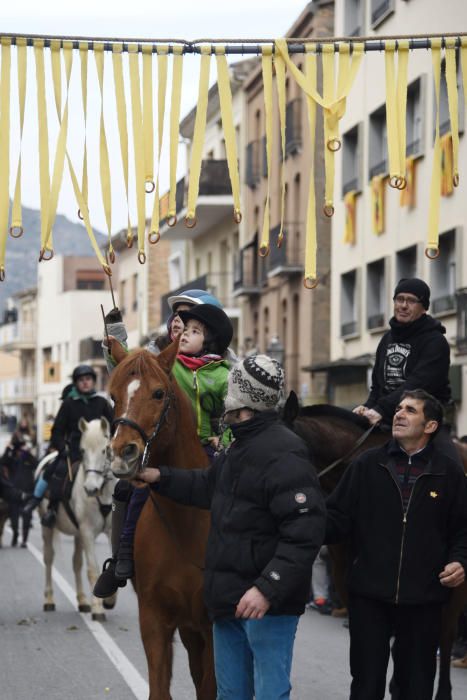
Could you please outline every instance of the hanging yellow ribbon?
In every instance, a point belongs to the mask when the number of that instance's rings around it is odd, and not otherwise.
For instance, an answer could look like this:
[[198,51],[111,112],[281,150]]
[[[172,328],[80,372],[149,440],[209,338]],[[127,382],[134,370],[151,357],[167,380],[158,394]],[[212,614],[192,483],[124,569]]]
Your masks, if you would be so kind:
[[185,225],[189,228],[193,228],[196,224],[196,203],[198,195],[202,160],[202,152],[204,141],[206,125],[209,81],[210,64],[211,54],[211,46],[203,45],[200,47],[201,57],[201,61],[199,85],[198,99],[193,137],[188,192],[187,213],[185,219]]
[[117,120],[119,132],[120,148],[124,180],[127,209],[127,241],[132,241],[132,229],[130,217],[129,192],[129,167],[128,144],[127,110],[123,74],[123,63],[122,58],[123,44],[114,43],[112,47],[112,58],[114,79]]
[[446,62],[445,66],[445,70],[448,100],[452,140],[452,166],[453,170],[452,179],[452,186],[457,187],[459,183],[459,137],[458,114],[458,99],[457,76],[456,53],[456,38],[446,38],[445,51]]
[[44,39],[35,39],[33,43],[35,58],[37,95],[39,150],[39,170],[40,192],[41,228],[41,251],[42,259],[50,259],[53,255],[52,249],[45,250],[43,245],[46,235],[48,216],[48,202],[50,190],[49,154],[48,139],[48,129],[46,99],[44,55],[43,51],[44,47]]
[[344,197],[345,215],[345,229],[343,242],[347,244],[354,245],[356,241],[356,200],[358,192],[355,189],[346,193]]
[[440,137],[441,161],[441,196],[451,196],[454,190],[454,179],[453,156],[453,141],[451,132],[449,132]]
[[[309,289],[315,288],[318,284],[317,273],[317,261],[316,200],[315,190],[314,169],[315,140],[316,128],[316,102],[306,93],[306,97],[308,112],[308,118],[310,133],[310,161],[309,188],[306,221],[305,263],[304,286]],[[316,91],[317,75],[316,44],[307,44],[305,47],[306,52],[305,61],[305,69],[306,83],[310,92]]]
[[225,46],[217,45],[215,49],[216,57],[220,105],[222,122],[225,140],[226,154],[231,184],[234,203],[234,222],[240,223],[242,217],[240,199],[240,181],[238,167],[238,162],[237,149],[233,117],[232,98],[229,73],[227,61],[225,54]]
[[460,49],[460,57],[462,72],[463,86],[464,100],[467,105],[467,37],[460,37],[461,48]]
[[22,145],[24,121],[27,71],[27,39],[19,36],[16,41],[17,51],[17,66],[18,82],[19,104],[19,118],[20,132],[19,153],[14,197],[12,207],[12,213],[10,231],[10,235],[14,238],[20,237],[23,233],[22,219],[21,198]]
[[285,196],[286,184],[285,171],[286,149],[286,70],[284,60],[280,54],[274,55],[274,63],[276,74],[276,81],[278,97],[279,117],[281,137],[281,152],[282,156],[281,163],[281,189],[280,212],[280,227],[277,240],[277,246],[281,247],[283,240],[284,210],[285,206]]
[[[80,67],[81,81],[81,89],[84,123],[84,139],[83,154],[82,177],[82,182],[81,191],[84,199],[88,204],[88,176],[87,153],[87,86],[88,64],[88,42],[79,42]],[[78,216],[81,220],[84,217],[79,209],[78,212]]]
[[384,221],[385,217],[384,206],[384,185],[385,177],[382,175],[377,175],[372,178],[371,183],[372,205],[372,230],[375,235],[381,235],[384,231]]
[[145,231],[145,179],[144,170],[145,166],[144,155],[144,144],[142,122],[142,116],[138,48],[137,44],[129,44],[128,48],[129,60],[132,113],[133,140],[135,169],[137,213],[138,221],[137,229],[138,241],[138,257],[143,263],[145,259],[145,243],[144,239]]
[[267,256],[269,252],[270,226],[270,186],[272,166],[273,115],[272,110],[272,46],[262,46],[262,69],[265,115],[266,145],[267,175],[267,191],[264,210],[262,233],[259,251],[261,257]]
[[435,122],[435,139],[430,194],[428,228],[428,240],[425,255],[430,259],[435,259],[439,254],[439,221],[441,189],[441,154],[439,122],[440,98],[441,58],[441,39],[430,39],[431,48],[435,94],[436,115]]
[[159,241],[160,236],[160,202],[159,191],[161,164],[161,156],[163,140],[167,79],[168,61],[168,45],[160,45],[157,47],[158,61],[158,172],[155,187],[155,193],[152,216],[148,238],[151,243]]
[[153,134],[154,130],[153,117],[153,91],[152,68],[152,44],[143,44],[142,49],[143,85],[143,102],[142,109],[144,149],[145,173],[145,190],[147,194],[153,193],[155,187],[154,178],[154,143]]
[[97,71],[101,99],[100,112],[100,174],[102,198],[108,234],[108,242],[109,254],[112,255],[113,251],[112,243],[111,222],[112,207],[111,202],[111,181],[109,157],[104,118],[104,44],[101,42],[94,42],[94,53]]
[[396,48],[396,41],[385,41],[386,102],[386,115],[390,181],[389,182],[391,187],[401,190],[406,187],[406,116],[407,94],[407,81],[409,46],[408,41],[398,41],[398,68],[396,81],[394,63]]
[[8,231],[9,199],[10,147],[10,91],[11,69],[11,39],[2,36],[1,41],[1,62],[0,85],[0,161],[1,165],[0,170],[0,281],[3,281],[5,277],[5,264],[6,242]]
[[402,207],[406,206],[411,209],[415,207],[416,174],[415,165],[416,157],[412,155],[406,158],[406,181],[407,183],[405,188],[401,190],[400,197],[400,206]]
[[339,66],[338,89],[336,95],[335,84],[334,59],[334,44],[323,44],[322,49],[323,71],[323,96],[319,95],[317,89],[307,86],[304,75],[291,60],[288,53],[287,43],[285,39],[280,39],[275,42],[277,50],[285,61],[288,68],[304,92],[323,108],[326,146],[325,151],[325,170],[326,176],[324,214],[331,217],[334,212],[333,198],[334,180],[334,153],[340,149],[341,145],[338,128],[338,124],[344,115],[346,106],[346,98],[350,91],[358,71],[364,51],[364,43],[352,43],[352,61],[346,48],[339,49]]
[[177,167],[179,130],[181,99],[183,64],[183,47],[180,45],[173,45],[173,62],[172,85],[171,104],[170,127],[170,181],[167,223],[169,227],[175,226],[177,222],[176,209]]

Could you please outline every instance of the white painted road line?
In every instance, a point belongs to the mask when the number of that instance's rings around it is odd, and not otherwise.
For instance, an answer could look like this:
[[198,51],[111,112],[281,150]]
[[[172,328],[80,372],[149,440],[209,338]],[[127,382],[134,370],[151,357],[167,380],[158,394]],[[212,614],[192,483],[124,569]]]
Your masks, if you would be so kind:
[[[149,688],[148,684],[135,667],[125,655],[104,628],[102,624],[91,619],[88,613],[78,613],[94,637],[97,642],[113,664],[124,680],[137,700],[147,700],[149,693]],[[51,573],[54,581],[74,608],[76,605],[76,593],[66,580],[54,566]],[[42,553],[32,544],[28,542],[27,546],[32,555],[44,566],[42,559]]]

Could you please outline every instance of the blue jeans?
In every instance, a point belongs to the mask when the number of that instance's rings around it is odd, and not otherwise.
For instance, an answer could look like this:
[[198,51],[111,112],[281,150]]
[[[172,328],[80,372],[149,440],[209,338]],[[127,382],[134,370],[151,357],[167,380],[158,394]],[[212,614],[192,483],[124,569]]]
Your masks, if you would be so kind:
[[294,641],[299,618],[295,616],[275,616],[267,615],[260,620],[240,619],[228,619],[216,621],[213,627],[215,670],[217,685],[217,700],[258,700],[289,700],[291,691],[290,676]]

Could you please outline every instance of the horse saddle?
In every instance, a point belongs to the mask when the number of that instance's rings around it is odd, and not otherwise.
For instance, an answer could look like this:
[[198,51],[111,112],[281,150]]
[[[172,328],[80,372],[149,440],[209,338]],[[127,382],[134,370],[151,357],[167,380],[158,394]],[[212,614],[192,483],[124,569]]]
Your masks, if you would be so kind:
[[74,483],[79,466],[79,461],[75,462],[71,465],[72,479],[70,478],[67,459],[62,456],[58,456],[46,469],[44,475],[48,483],[48,496],[50,501],[54,502],[62,501],[67,503],[70,499]]

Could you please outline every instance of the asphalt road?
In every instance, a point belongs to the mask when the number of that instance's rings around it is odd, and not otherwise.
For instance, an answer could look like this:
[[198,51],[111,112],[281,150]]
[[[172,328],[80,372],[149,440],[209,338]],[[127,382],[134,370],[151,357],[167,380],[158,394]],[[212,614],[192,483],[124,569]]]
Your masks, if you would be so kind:
[[[106,624],[92,623],[89,615],[77,613],[72,587],[71,539],[60,535],[56,554],[57,582],[55,589],[56,612],[46,613],[42,612],[44,572],[40,559],[41,537],[37,518],[30,537],[30,549],[13,549],[9,548],[10,534],[4,533],[4,546],[0,553],[0,589],[1,593],[0,616],[0,700],[128,700],[147,698],[146,663],[138,628],[136,596],[130,586],[121,590],[116,609],[109,612]],[[301,619],[296,642],[292,677],[293,687],[292,700],[347,700],[349,693],[348,650],[348,633],[341,621],[308,610]],[[194,693],[187,667],[186,653],[179,640],[175,640],[175,658],[172,692],[174,700],[194,700]],[[467,671],[453,669],[454,700],[465,700],[467,693]],[[99,558],[102,562],[109,553],[106,538],[98,539]]]

